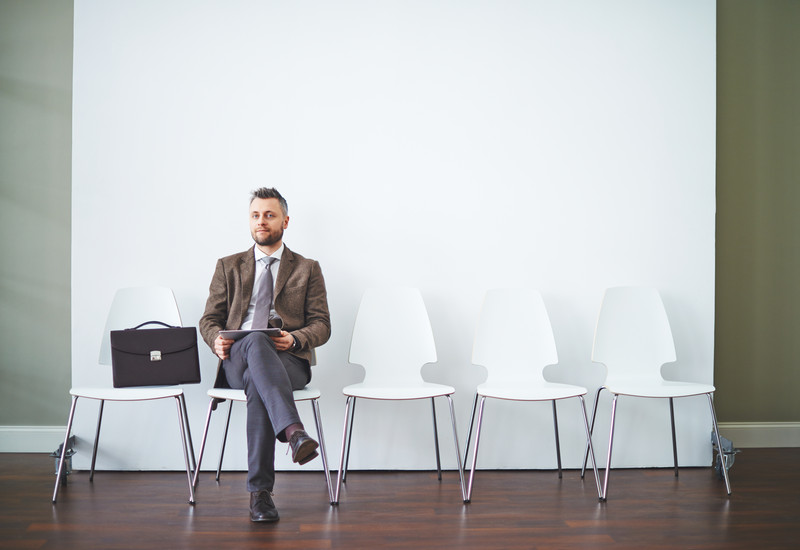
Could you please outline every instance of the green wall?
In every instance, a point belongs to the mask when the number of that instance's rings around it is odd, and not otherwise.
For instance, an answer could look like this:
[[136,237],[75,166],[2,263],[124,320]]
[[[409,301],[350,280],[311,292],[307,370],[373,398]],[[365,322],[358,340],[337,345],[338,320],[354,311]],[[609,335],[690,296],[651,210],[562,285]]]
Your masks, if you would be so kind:
[[51,426],[64,425],[69,405],[69,384],[71,376],[70,315],[71,134],[73,2],[60,0],[0,0],[0,235],[0,388],[0,426]]
[[717,224],[715,372],[717,413],[722,422],[800,422],[800,399],[796,396],[800,385],[800,197],[800,0],[719,0],[718,5],[718,69]]

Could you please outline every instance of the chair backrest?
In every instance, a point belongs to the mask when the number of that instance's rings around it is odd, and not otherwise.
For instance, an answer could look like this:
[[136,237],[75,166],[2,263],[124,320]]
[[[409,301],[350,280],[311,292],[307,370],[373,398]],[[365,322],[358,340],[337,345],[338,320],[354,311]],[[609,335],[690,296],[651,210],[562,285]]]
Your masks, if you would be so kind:
[[490,289],[485,295],[477,326],[473,345],[472,362],[487,368],[489,382],[512,381],[535,378],[544,380],[542,373],[545,366],[558,363],[557,351],[549,317],[541,295],[537,290],[519,288]]
[[595,332],[592,360],[606,365],[609,377],[642,378],[661,377],[660,369],[663,364],[675,361],[676,357],[672,333],[663,303],[657,289],[648,287],[614,287],[606,290],[604,296]]
[[[99,364],[111,365],[110,331],[131,328],[148,321],[159,321],[174,326],[181,326],[182,322],[176,301],[172,290],[167,287],[130,287],[117,290],[110,307],[102,337],[100,349]],[[155,325],[151,328],[163,328]]]
[[418,289],[405,287],[369,288],[364,292],[354,325],[349,354],[349,362],[363,366],[366,372],[364,382],[373,385],[392,385],[422,381],[421,368],[426,363],[435,362],[437,358],[432,330],[423,299]]

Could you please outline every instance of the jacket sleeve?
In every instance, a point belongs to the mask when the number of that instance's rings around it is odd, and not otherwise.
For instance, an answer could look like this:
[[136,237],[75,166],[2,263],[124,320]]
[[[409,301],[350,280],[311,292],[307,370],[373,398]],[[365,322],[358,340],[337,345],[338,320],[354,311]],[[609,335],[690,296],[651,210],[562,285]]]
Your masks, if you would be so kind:
[[328,307],[326,289],[324,279],[318,262],[313,261],[308,280],[304,311],[305,323],[302,327],[290,333],[298,340],[300,350],[306,351],[324,344],[329,339],[331,332],[330,316]]
[[222,260],[220,258],[217,262],[214,274],[209,289],[209,294],[204,312],[199,322],[199,328],[202,338],[213,351],[214,347],[214,342],[218,335],[218,331],[225,329],[229,313],[229,290]]

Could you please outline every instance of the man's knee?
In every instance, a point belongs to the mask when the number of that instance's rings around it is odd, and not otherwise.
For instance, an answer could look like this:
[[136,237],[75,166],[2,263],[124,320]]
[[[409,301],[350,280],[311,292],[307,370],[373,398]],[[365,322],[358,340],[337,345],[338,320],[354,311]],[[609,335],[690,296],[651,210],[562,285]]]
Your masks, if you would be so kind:
[[240,340],[240,345],[247,349],[254,347],[258,347],[262,348],[264,347],[275,350],[274,342],[263,332],[253,332],[248,334]]

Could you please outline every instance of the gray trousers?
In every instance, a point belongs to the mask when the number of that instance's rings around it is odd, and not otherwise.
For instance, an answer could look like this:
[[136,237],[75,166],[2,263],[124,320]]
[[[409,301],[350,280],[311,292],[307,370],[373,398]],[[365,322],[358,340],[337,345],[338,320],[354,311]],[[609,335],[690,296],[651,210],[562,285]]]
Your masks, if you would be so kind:
[[248,467],[247,488],[249,492],[266,490],[273,491],[275,474],[274,468],[275,440],[286,441],[284,430],[292,424],[301,422],[293,398],[293,390],[303,388],[311,380],[311,371],[308,362],[287,352],[277,352],[271,339],[262,333],[252,333],[232,344],[229,359],[222,361],[228,384],[235,389],[244,389],[247,399],[247,419],[246,423],[248,454]]

